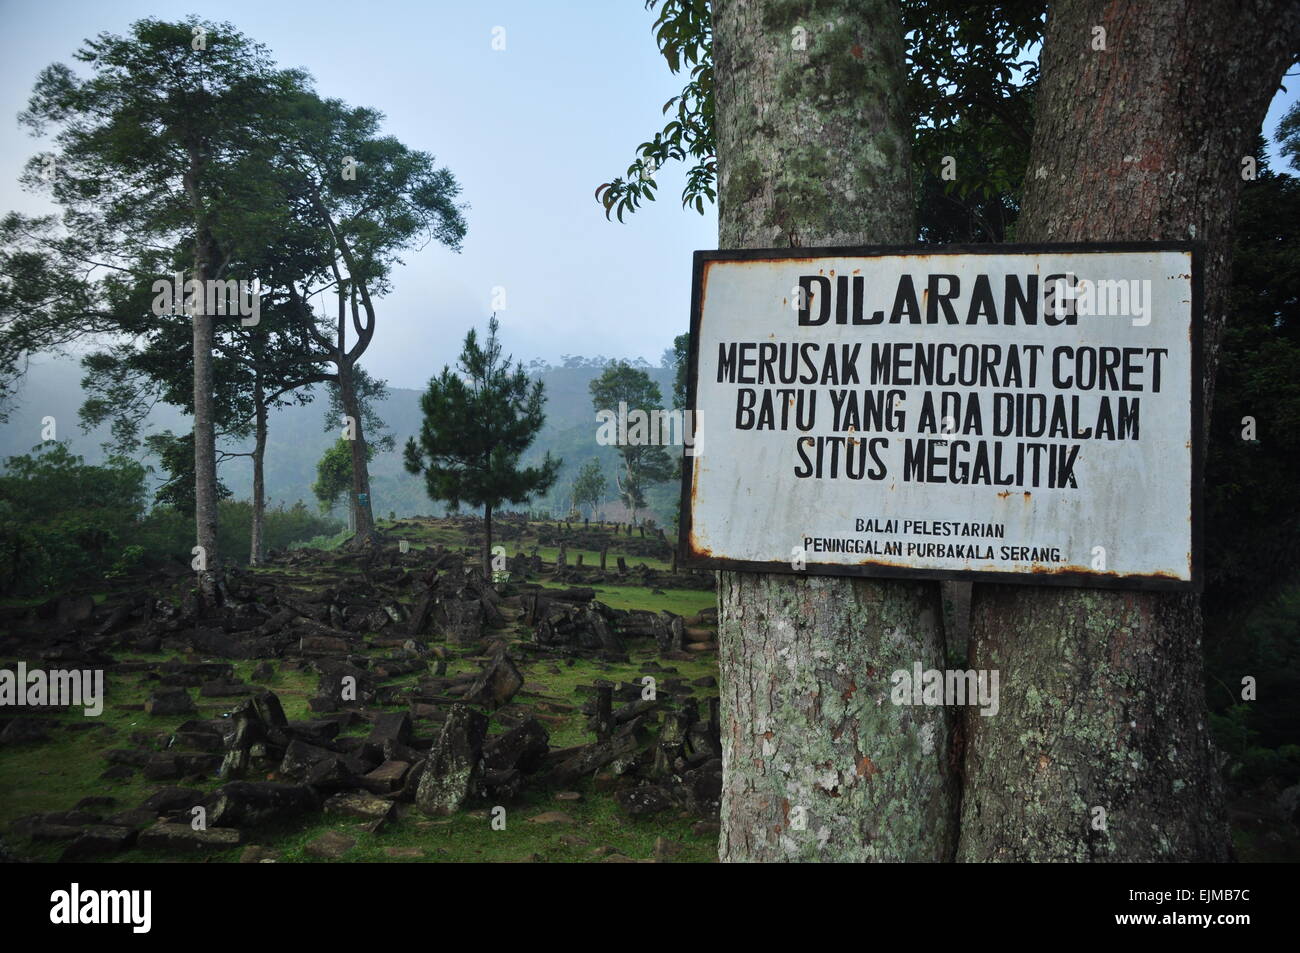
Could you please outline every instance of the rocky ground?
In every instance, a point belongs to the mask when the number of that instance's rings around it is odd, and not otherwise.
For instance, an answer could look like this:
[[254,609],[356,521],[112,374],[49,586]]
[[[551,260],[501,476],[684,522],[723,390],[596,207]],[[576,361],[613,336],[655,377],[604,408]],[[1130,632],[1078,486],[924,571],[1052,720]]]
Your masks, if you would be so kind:
[[324,860],[454,861],[713,860],[716,853],[720,761],[712,575],[674,571],[665,539],[625,528],[503,521],[498,536],[508,555],[492,583],[483,582],[477,559],[481,523],[462,519],[389,522],[373,548],[275,553],[264,568],[227,571],[217,605],[205,605],[183,565],[34,604],[0,608],[0,668],[104,671],[107,693],[102,715],[88,717],[80,708],[0,707],[0,851],[18,859],[281,861]]

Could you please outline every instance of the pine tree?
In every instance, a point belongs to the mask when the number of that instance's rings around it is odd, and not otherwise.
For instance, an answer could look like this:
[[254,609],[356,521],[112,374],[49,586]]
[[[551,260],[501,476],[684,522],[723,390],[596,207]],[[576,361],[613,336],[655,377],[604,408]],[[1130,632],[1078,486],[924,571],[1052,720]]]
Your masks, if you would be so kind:
[[429,498],[447,502],[453,512],[464,502],[483,509],[482,567],[485,578],[491,580],[492,513],[505,502],[521,504],[553,487],[562,462],[547,453],[539,467],[520,467],[520,458],[536,438],[544,423],[544,388],[541,380],[530,383],[522,365],[502,357],[495,314],[489,321],[487,339],[481,346],[475,329],[468,330],[455,374],[448,366],[432,380],[421,398],[423,421],[418,439],[410,438],[405,447],[405,466],[410,473],[424,473]]

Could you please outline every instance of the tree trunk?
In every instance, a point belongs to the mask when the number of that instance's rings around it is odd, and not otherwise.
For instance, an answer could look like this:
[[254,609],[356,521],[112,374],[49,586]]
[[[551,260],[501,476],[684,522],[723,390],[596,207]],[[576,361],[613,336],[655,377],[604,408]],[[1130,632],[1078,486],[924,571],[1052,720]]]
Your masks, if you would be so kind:
[[492,581],[491,555],[492,543],[492,507],[489,503],[484,508],[484,537],[482,551],[483,576],[488,583]]
[[349,441],[352,467],[352,478],[351,501],[354,514],[354,543],[360,543],[373,538],[375,533],[369,484],[367,450],[364,434],[361,407],[356,392],[352,374],[352,364],[345,359],[337,364],[340,397],[344,412],[354,423],[354,439]]
[[[199,571],[199,587],[206,600],[212,603],[217,599],[219,557],[217,541],[218,514],[212,355],[214,335],[214,317],[206,312],[206,296],[193,315],[194,407],[195,496],[196,536],[206,568]],[[203,289],[210,276],[213,257],[213,240],[206,224],[201,221],[198,229],[195,252],[195,277]]]
[[[728,861],[828,860],[950,860],[956,847],[956,789],[949,762],[950,716],[944,707],[894,706],[890,700],[892,670],[944,667],[938,584],[723,571],[719,581],[723,765],[721,859]],[[752,0],[717,0],[713,8],[720,248],[897,243],[915,241],[910,174],[910,135],[904,105],[904,59],[900,13],[894,0],[843,0],[818,5],[816,15],[802,18],[788,5]],[[806,51],[793,48],[800,28],[806,32]]]
[[[1203,685],[1200,600],[1196,595],[976,585],[972,595],[971,666],[999,670],[1004,698],[996,718],[968,713],[960,860],[1113,860],[1117,861],[1224,860],[1231,855],[1220,780],[1209,735]],[[1202,0],[1184,3],[1059,0],[1050,7],[1033,144],[1017,238],[1023,241],[1205,240],[1204,369],[1207,428],[1218,347],[1223,327],[1232,235],[1242,158],[1249,152],[1271,97],[1298,47],[1300,7],[1282,2]],[[1104,27],[1106,50],[1094,50],[1095,27]]]
[[250,549],[250,565],[255,566],[262,564],[264,553],[265,492],[264,461],[267,438],[268,413],[260,374],[255,381],[254,391],[255,409],[255,444],[253,452],[253,480],[252,519]]

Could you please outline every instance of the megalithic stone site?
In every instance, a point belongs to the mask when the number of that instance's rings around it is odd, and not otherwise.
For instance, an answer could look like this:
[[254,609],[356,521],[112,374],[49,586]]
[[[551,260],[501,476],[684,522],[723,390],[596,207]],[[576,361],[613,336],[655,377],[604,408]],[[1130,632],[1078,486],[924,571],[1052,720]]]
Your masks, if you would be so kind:
[[[676,907],[721,920],[735,884],[648,873],[613,902],[593,901],[578,864],[833,864],[886,931],[956,929],[966,908],[989,935],[1115,937],[1196,930],[1229,946],[1288,923],[1277,865],[1300,861],[1300,366],[1300,93],[1300,6],[1292,0],[1015,0],[702,0],[234,5],[200,11],[162,0],[129,10],[53,0],[6,9],[0,82],[12,128],[0,150],[0,863],[17,873],[0,909],[13,930],[180,940],[243,927],[252,897],[262,939],[364,943],[433,909],[523,928],[575,912],[594,941],[632,942]],[[835,902],[776,871],[761,903],[795,926]],[[552,864],[545,888],[461,874],[463,864]]]

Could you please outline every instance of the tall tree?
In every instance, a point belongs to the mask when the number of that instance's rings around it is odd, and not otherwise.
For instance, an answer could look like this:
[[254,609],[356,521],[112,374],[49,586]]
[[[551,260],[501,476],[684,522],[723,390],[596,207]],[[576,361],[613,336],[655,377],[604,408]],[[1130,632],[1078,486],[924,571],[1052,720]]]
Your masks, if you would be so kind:
[[545,493],[553,486],[562,462],[546,453],[540,467],[520,467],[520,457],[535,440],[544,423],[545,388],[540,380],[530,381],[521,364],[512,365],[510,356],[503,357],[498,335],[499,324],[494,314],[489,322],[487,339],[480,345],[475,328],[468,330],[455,374],[446,365],[440,375],[432,379],[421,401],[423,420],[419,436],[408,439],[404,452],[407,471],[424,474],[430,499],[446,501],[454,512],[464,502],[483,508],[482,572],[491,581],[492,514],[503,502],[526,503],[533,495]]
[[[192,334],[189,314],[154,311],[153,280],[158,279],[162,255],[135,262],[132,278],[106,278],[98,284],[116,336],[110,347],[83,357],[85,399],[80,412],[83,430],[110,422],[114,452],[130,454],[136,451],[149,414],[159,401],[193,412],[193,351],[184,345]],[[282,291],[261,294],[256,322],[247,328],[238,321],[221,321],[214,326],[212,407],[216,440],[253,438],[253,448],[246,453],[218,447],[217,466],[232,458],[247,457],[252,461],[253,484],[249,563],[259,565],[263,554],[266,501],[264,472],[270,410],[280,406],[311,401],[310,385],[326,379],[319,363],[313,360],[312,344]],[[166,463],[167,470],[185,476],[185,499],[195,500],[193,465],[178,469]],[[244,261],[236,271],[245,274],[275,274]],[[149,445],[155,452],[168,445],[165,441]],[[235,247],[240,236],[232,235],[228,247]],[[193,504],[185,512],[194,515]]]
[[[336,469],[331,469],[331,476],[319,485],[330,488],[329,506],[336,505],[339,494],[346,495],[348,504],[348,529],[355,534],[357,529],[360,505],[355,493],[351,491],[355,481],[355,467],[352,461],[352,444],[359,428],[363,434],[367,463],[373,460],[376,452],[392,452],[396,443],[395,435],[386,430],[387,425],[375,409],[375,404],[388,399],[387,381],[372,378],[359,364],[352,367],[355,398],[354,411],[359,411],[359,416],[355,417],[345,411],[341,390],[337,383],[337,375],[332,376],[327,390],[328,398],[327,410],[324,420],[324,428],[327,432],[343,430],[345,436],[341,438],[338,445],[327,450],[321,462],[333,468],[337,467],[336,455],[340,447],[347,452],[348,466],[342,473],[346,478],[346,486],[333,493],[339,473]],[[373,513],[373,498],[369,502]],[[318,499],[325,501],[318,492]],[[368,474],[365,483],[369,485]]]
[[[177,435],[169,430],[146,436],[143,442],[159,460],[169,478],[155,490],[154,502],[159,505],[170,506],[186,516],[193,517],[196,507],[193,442],[193,432]],[[218,502],[231,497],[231,490],[218,480],[216,489]]]
[[665,352],[666,357],[671,356],[671,361],[666,361],[665,366],[671,367],[674,372],[672,388],[672,401],[674,409],[682,409],[686,407],[687,401],[687,381],[689,369],[690,335],[688,331],[675,337],[673,347],[670,351]]
[[[972,666],[1000,670],[1003,683],[1033,686],[1033,691],[1008,692],[997,718],[970,718],[959,858],[966,860],[1048,861],[1102,859],[1120,861],[1225,860],[1230,850],[1220,780],[1213,758],[1203,687],[1200,603],[1194,594],[975,585],[972,597]],[[1200,240],[1205,242],[1203,365],[1207,423],[1226,311],[1234,221],[1243,168],[1269,102],[1286,70],[1300,56],[1300,6],[1281,0],[1195,0],[1175,7],[1155,0],[1054,0],[1049,14],[1031,156],[1017,238],[1026,241]],[[1094,821],[1104,809],[1104,830]]]
[[[274,93],[301,83],[301,74],[276,70],[264,49],[230,27],[190,18],[176,23],[147,19],[134,23],[125,37],[105,33],[85,43],[75,58],[90,67],[92,75],[84,79],[60,63],[43,70],[22,119],[37,135],[55,126],[53,165],[38,156],[28,165],[27,180],[35,184],[47,180],[55,199],[68,211],[65,221],[76,234],[93,235],[105,253],[135,257],[155,245],[183,241],[189,249],[190,278],[201,283],[224,277],[230,259],[222,241],[227,227],[248,207],[245,183],[234,173],[241,155],[269,135],[265,122]],[[207,563],[199,578],[204,594],[215,597],[218,558],[215,431],[212,362],[214,316],[201,306],[192,316],[193,394],[197,540]]]
[[[349,498],[352,484],[352,454],[349,441],[341,437],[326,449],[317,463],[316,469],[317,477],[311,488],[323,513],[327,513],[338,505],[340,497]],[[356,509],[348,502],[348,532],[355,532]],[[373,457],[373,446],[368,446],[368,450]]]
[[[943,668],[944,653],[938,585],[934,583],[733,572],[719,575],[724,766],[720,852],[722,860],[948,860],[955,848],[956,778],[949,762],[950,718],[943,708],[882,705],[888,694],[887,672],[903,667]],[[819,3],[815,16],[800,14],[802,8],[754,0],[716,0],[713,19],[720,248],[896,244],[914,239],[909,129],[903,93],[905,71],[901,14],[893,0]]]
[[[1025,166],[1034,170],[1023,239],[1207,238],[1206,425],[1217,341],[1223,326],[1222,287],[1236,188],[1254,148],[1248,141],[1284,66],[1296,59],[1296,10],[1279,3],[1227,3],[1210,15],[1208,2],[1178,11],[1151,4],[1066,2],[1053,5],[1054,38],[1044,62],[1053,79],[1039,99],[1036,67],[1023,59],[1041,33],[1042,2],[971,6],[939,0],[903,0],[917,158],[922,237],[932,241],[995,241],[1014,233]],[[1014,718],[974,719],[967,742],[960,857],[971,859],[1155,859],[1222,856],[1225,844],[1216,779],[1209,766],[1200,678],[1200,618],[1195,598],[982,586],[978,593],[973,664],[997,665],[1046,692],[1017,695]],[[645,163],[694,157],[682,201],[694,204],[726,164],[712,165],[715,126],[709,7],[686,0],[662,0],[656,40],[674,72],[682,62],[699,64],[680,101],[688,104],[653,142],[644,143],[627,176],[597,190],[607,213],[633,210],[655,183],[639,174]],[[1236,293],[1250,296],[1272,338],[1287,337],[1288,250],[1276,226],[1264,225],[1260,253],[1281,259],[1276,269],[1247,271]],[[1284,344],[1250,372],[1270,397],[1291,356]],[[1084,792],[1120,805],[1123,834],[1097,830]],[[1285,153],[1300,154],[1300,110],[1279,128]],[[953,153],[963,174],[945,185],[935,180],[934,158]],[[1280,430],[1287,427],[1289,402],[1272,397],[1269,422]],[[1063,746],[1059,764],[1043,750],[1060,736]],[[1090,770],[1098,749],[1121,753]],[[1161,31],[1179,34],[1179,43],[1161,48]],[[1284,182],[1270,211],[1286,206]],[[1192,31],[1175,25],[1185,16],[1196,19]],[[1125,36],[1122,51],[1113,47],[1116,28]],[[1161,810],[1174,819],[1165,838]]]
[[[446,167],[436,167],[431,154],[411,149],[392,137],[379,134],[382,115],[371,109],[349,107],[339,101],[323,99],[305,90],[284,108],[278,141],[281,147],[278,161],[286,178],[288,192],[297,197],[301,218],[317,231],[326,253],[313,275],[304,277],[297,295],[306,322],[324,359],[336,367],[330,379],[337,385],[340,403],[352,426],[352,497],[356,510],[356,542],[367,543],[374,535],[363,406],[357,383],[357,363],[369,346],[376,329],[376,300],[389,290],[391,271],[402,252],[434,242],[459,252],[466,230],[462,204],[455,203],[461,187]],[[318,331],[308,317],[314,296],[333,293],[337,312],[330,334]]]
[[[913,176],[922,204],[921,228],[928,240],[975,241],[998,239],[1007,225],[1027,157],[1032,125],[1032,94],[1038,72],[1033,50],[1041,39],[1046,0],[1019,0],[974,4],[960,0],[905,0],[901,3],[907,73],[905,96],[913,137]],[[710,5],[704,0],[645,0],[646,9],[658,9],[653,31],[660,51],[672,73],[687,72],[687,83],[663,107],[668,119],[662,130],[638,146],[626,173],[598,187],[595,196],[609,216],[616,213],[619,220],[656,196],[656,172],[670,162],[689,162],[681,198],[683,206],[703,213],[705,204],[715,201],[719,166],[716,153],[716,90]],[[937,174],[942,158],[952,154],[966,173],[957,181],[941,181]],[[809,47],[808,23],[800,22],[782,42],[785,47]],[[821,3],[776,14],[810,20],[822,14]]]
[[664,435],[656,422],[661,421],[662,395],[658,386],[645,371],[624,361],[608,363],[603,373],[588,384],[593,404],[609,442],[616,444],[622,463],[621,470],[614,475],[620,498],[629,510],[631,522],[635,523],[637,511],[646,506],[645,492],[649,487],[673,478],[674,462],[660,442]]
[[573,482],[571,493],[572,505],[574,510],[586,509],[589,517],[594,518],[596,510],[604,498],[605,492],[608,482],[598,459],[594,458],[583,465]]

